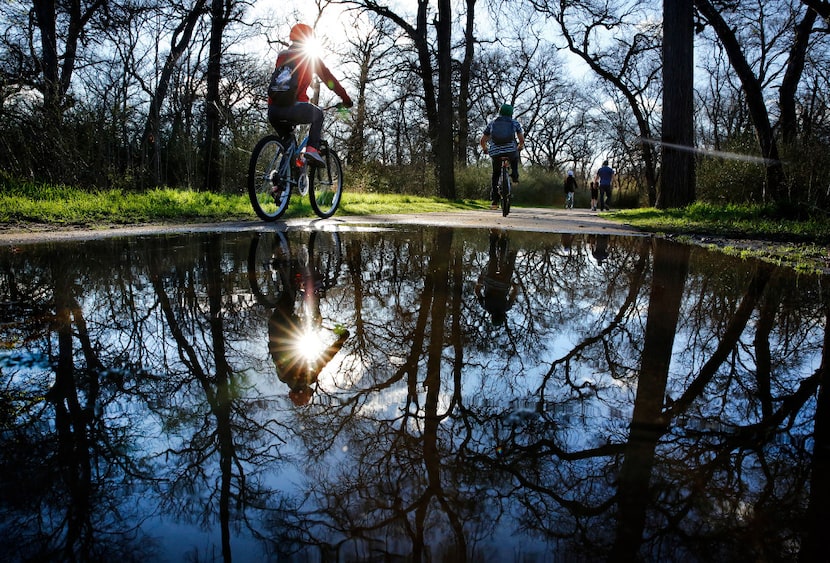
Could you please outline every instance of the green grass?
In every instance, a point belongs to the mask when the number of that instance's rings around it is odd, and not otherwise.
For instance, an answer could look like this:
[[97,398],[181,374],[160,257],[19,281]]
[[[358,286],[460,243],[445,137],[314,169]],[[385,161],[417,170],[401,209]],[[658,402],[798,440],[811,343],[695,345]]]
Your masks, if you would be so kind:
[[716,205],[705,203],[695,203],[686,208],[680,209],[659,210],[654,208],[646,208],[616,211],[605,216],[631,225],[645,231],[659,233],[687,234],[721,236],[732,238],[749,238],[779,242],[810,242],[824,245],[830,242],[830,224],[826,217],[817,215],[805,216],[792,210],[783,209],[768,205]]
[[702,243],[706,246],[733,256],[758,258],[765,261],[807,272],[822,272],[830,268],[830,255],[827,248],[830,243],[830,222],[818,212],[808,215],[796,210],[780,208],[773,206],[696,203],[684,209],[659,210],[652,208],[623,210],[603,215],[607,218],[625,223],[644,231],[675,236],[681,241]]
[[[0,221],[9,224],[45,224],[93,227],[97,225],[158,223],[165,222],[226,221],[232,220],[256,219],[247,195],[225,195],[187,190],[155,189],[142,193],[124,192],[120,190],[85,191],[66,186],[54,186],[15,181],[0,176]],[[485,201],[465,200],[452,201],[443,199],[395,194],[345,193],[337,213],[341,215],[353,215],[411,213],[480,209],[486,206]],[[294,195],[284,218],[314,216],[307,198]]]

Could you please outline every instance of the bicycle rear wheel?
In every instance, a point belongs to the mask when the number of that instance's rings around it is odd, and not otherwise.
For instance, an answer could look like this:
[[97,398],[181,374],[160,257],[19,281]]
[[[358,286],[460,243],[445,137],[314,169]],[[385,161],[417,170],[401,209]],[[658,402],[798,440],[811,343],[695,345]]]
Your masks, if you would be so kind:
[[253,294],[260,304],[270,308],[275,307],[284,293],[290,291],[291,277],[291,255],[289,243],[283,232],[263,234],[256,234],[250,243],[247,266],[249,283]]
[[501,194],[501,199],[502,213],[505,218],[510,213],[511,189],[511,180],[507,167],[502,167],[502,179],[500,188]]
[[268,135],[259,141],[252,152],[248,175],[248,193],[253,209],[260,218],[266,221],[273,221],[283,215],[289,205],[291,190],[290,165],[283,146],[276,135]]
[[320,218],[329,218],[336,212],[341,200],[343,187],[343,175],[341,161],[339,157],[332,149],[328,148],[325,155],[326,166],[311,167],[309,171],[309,196],[312,209]]

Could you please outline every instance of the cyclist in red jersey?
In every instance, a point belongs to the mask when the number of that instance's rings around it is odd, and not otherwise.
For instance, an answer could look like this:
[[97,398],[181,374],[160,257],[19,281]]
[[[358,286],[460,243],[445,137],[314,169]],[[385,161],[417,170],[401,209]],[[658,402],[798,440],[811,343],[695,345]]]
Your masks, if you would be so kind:
[[287,121],[297,124],[310,123],[308,144],[304,152],[311,163],[325,164],[318,150],[321,138],[324,115],[322,109],[310,102],[307,91],[315,74],[333,91],[341,98],[345,107],[352,107],[353,103],[346,91],[318,56],[306,48],[307,44],[315,38],[311,27],[300,22],[292,27],[289,38],[291,43],[288,49],[279,53],[276,62],[276,69],[290,61],[295,61],[297,77],[297,99],[292,105],[283,106],[276,103],[269,97],[268,104],[268,120],[278,130],[278,122]]

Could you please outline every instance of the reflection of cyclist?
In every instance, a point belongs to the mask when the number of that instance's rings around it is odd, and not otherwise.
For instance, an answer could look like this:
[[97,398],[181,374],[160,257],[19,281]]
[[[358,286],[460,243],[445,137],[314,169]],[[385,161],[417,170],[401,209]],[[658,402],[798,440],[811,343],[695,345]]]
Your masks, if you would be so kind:
[[491,209],[499,209],[500,195],[498,191],[498,182],[501,172],[501,166],[500,157],[509,157],[511,166],[511,176],[514,183],[519,183],[518,169],[520,158],[520,151],[524,148],[525,138],[521,123],[512,117],[514,109],[510,104],[503,104],[500,109],[498,117],[487,125],[479,142],[484,153],[490,155],[493,160],[493,168],[491,182]]
[[499,326],[505,322],[507,311],[513,306],[517,292],[517,288],[512,282],[512,277],[515,265],[516,252],[508,249],[508,235],[503,231],[491,230],[490,235],[489,257],[486,272],[481,274],[475,287],[475,294],[482,306],[490,315],[492,323]]
[[608,245],[610,238],[608,235],[597,235],[590,238],[589,241],[591,245],[591,252],[598,265],[602,265],[609,255],[608,250]]
[[268,118],[277,131],[281,121],[310,124],[308,142],[305,150],[306,156],[310,158],[313,164],[325,164],[318,151],[320,144],[324,115],[321,109],[309,101],[307,90],[315,74],[342,99],[345,107],[352,107],[352,100],[339,82],[316,54],[306,47],[308,43],[314,43],[314,34],[312,28],[306,24],[298,23],[291,28],[290,35],[291,44],[288,49],[279,53],[276,63],[276,69],[288,62],[296,60],[297,86],[297,97],[295,103],[285,106],[277,104],[269,96]]
[[[289,264],[279,264],[277,268],[284,290],[280,295],[269,322],[269,351],[275,364],[279,379],[289,386],[289,397],[296,406],[307,405],[313,393],[312,385],[317,381],[318,375],[342,347],[349,335],[346,329],[334,329],[337,339],[329,345],[321,343],[319,331],[322,323],[320,300],[323,289],[322,276],[308,260],[291,260]],[[302,313],[295,312],[295,302],[299,291],[303,299]]]

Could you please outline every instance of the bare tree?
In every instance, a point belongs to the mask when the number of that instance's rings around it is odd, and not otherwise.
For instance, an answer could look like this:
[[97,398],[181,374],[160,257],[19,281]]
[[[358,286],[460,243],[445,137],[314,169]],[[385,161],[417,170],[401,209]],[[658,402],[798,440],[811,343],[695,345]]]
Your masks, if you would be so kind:
[[761,81],[748,62],[734,28],[727,23],[722,14],[722,10],[708,0],[695,0],[695,6],[703,18],[711,25],[728,56],[730,63],[740,80],[746,97],[746,101],[754,126],[762,156],[765,160],[766,184],[764,191],[764,200],[768,194],[774,201],[780,197],[784,181],[783,167],[780,160],[777,142],[774,135],[772,125],[766,104]]
[[[75,68],[80,41],[85,28],[92,18],[107,6],[107,0],[94,0],[90,2],[79,0],[71,0],[65,3],[54,0],[32,0],[33,10],[40,33],[40,51],[39,62],[42,73],[39,87],[44,97],[44,110],[48,119],[60,119],[65,101],[64,97],[69,90]],[[63,53],[58,52],[58,44],[63,45]],[[59,23],[67,25],[64,29],[58,30]]]
[[435,170],[439,196],[450,198],[455,198],[454,157],[453,144],[452,69],[451,46],[452,19],[451,2],[447,0],[440,0],[434,22],[437,38],[437,54],[433,54],[429,34],[430,1],[426,0],[418,0],[414,24],[403,15],[373,0],[361,0],[348,3],[387,19],[400,28],[411,42],[417,57],[416,72],[420,78],[423,89],[423,103],[427,119],[428,135],[431,145],[432,158],[436,165]]
[[141,138],[140,145],[148,150],[154,164],[151,168],[154,172],[155,183],[159,184],[161,180],[159,172],[160,158],[160,115],[161,107],[166,98],[173,74],[176,66],[190,44],[195,27],[203,16],[207,0],[196,0],[193,6],[181,13],[181,18],[170,37],[170,49],[166,56],[156,83],[152,93],[146,121]]
[[637,157],[642,159],[645,185],[649,203],[653,205],[656,201],[657,171],[656,152],[652,142],[654,126],[650,119],[651,105],[658,82],[660,67],[660,62],[657,56],[661,47],[659,29],[650,18],[654,15],[652,6],[646,2],[634,2],[624,5],[608,2],[596,4],[589,2],[570,2],[553,5],[546,2],[532,0],[532,4],[541,12],[551,17],[557,22],[569,51],[577,56],[607,84],[620,94],[635,122],[637,130]]

